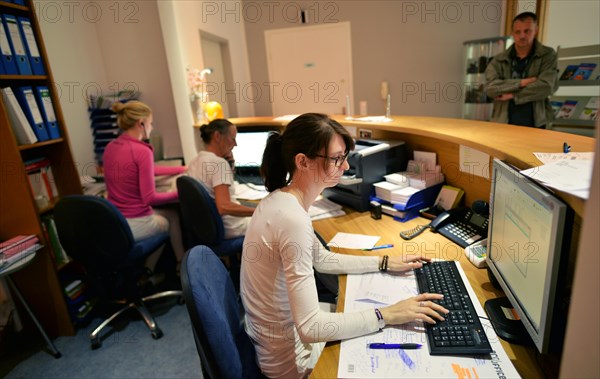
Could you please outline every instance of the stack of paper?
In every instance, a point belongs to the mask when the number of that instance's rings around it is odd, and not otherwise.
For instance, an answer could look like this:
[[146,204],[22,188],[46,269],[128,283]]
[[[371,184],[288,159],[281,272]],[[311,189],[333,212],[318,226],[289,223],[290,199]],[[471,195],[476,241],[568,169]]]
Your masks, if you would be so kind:
[[392,192],[401,189],[405,187],[387,181],[378,182],[373,184],[375,189],[376,197],[380,199],[388,202],[392,202]]
[[400,204],[406,204],[409,200],[412,195],[420,191],[419,189],[412,187],[407,187],[397,190],[393,191],[391,195],[391,203]]
[[403,188],[409,186],[409,178],[416,174],[409,172],[397,172],[399,173],[394,173],[386,175],[384,177],[388,183],[389,182],[395,184],[401,188]]
[[409,177],[409,183],[410,187],[421,189],[427,188],[440,183],[444,183],[444,175],[440,172],[421,172],[423,173],[416,174]]

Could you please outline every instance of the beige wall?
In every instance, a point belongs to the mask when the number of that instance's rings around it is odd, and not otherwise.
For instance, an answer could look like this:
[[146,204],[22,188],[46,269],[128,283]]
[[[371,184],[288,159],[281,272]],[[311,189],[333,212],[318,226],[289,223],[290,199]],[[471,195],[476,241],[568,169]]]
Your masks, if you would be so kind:
[[[354,82],[354,109],[358,110],[359,100],[367,101],[369,114],[384,114],[384,106],[380,94],[380,81],[387,81],[392,98],[392,114],[460,117],[462,108],[463,70],[463,41],[499,36],[502,19],[502,2],[493,0],[480,2],[428,1],[337,1],[333,2],[289,1],[267,2],[244,0],[246,20],[245,24],[252,81],[259,84],[268,82],[264,30],[302,26],[295,15],[300,7],[305,9],[310,25],[346,21],[351,23]],[[256,115],[271,115],[271,105],[266,94],[256,104]]]
[[[228,41],[231,56],[233,83],[248,83],[250,79],[246,42],[242,21],[236,9],[240,8],[238,1],[217,2],[211,1],[158,1],[161,25],[164,32],[163,36],[167,50],[167,56],[173,94],[176,104],[176,113],[179,121],[183,154],[187,163],[195,156],[200,144],[198,134],[191,126],[193,122],[188,96],[186,68],[204,69],[202,54],[200,31],[206,32]],[[236,103],[239,116],[254,116],[254,105],[241,99]],[[219,101],[218,95],[211,95],[211,100]]]
[[87,93],[110,93],[128,88],[138,88],[141,92],[141,99],[153,108],[155,129],[163,136],[163,153],[168,156],[181,156],[181,147],[178,124],[174,109],[174,105],[156,1],[118,2],[84,1],[80,2],[35,2],[37,14],[47,48],[50,63],[58,88],[73,88],[74,96],[67,97],[64,92],[60,99],[70,137],[75,159],[82,167],[94,163],[93,140],[87,108]]
[[548,0],[548,8],[545,43],[555,48],[558,46],[566,47],[590,45],[600,43],[600,1],[578,0]]
[[85,92],[88,88],[106,87],[106,75],[104,69],[102,52],[98,49],[98,37],[95,25],[81,17],[69,17],[64,8],[49,7],[44,2],[35,2],[37,15],[43,35],[49,61],[57,88],[59,92],[60,101],[71,143],[74,158],[80,169],[80,174],[95,175],[95,169],[88,169],[95,165],[93,141],[91,132]]

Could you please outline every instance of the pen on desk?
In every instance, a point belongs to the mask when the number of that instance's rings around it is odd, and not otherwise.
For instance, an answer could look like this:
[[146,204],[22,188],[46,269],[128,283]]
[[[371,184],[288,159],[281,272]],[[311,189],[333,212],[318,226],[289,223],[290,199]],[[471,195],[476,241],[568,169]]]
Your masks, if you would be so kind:
[[390,248],[394,247],[394,245],[392,244],[387,244],[383,245],[375,246],[369,249],[363,249],[366,250],[376,250]]
[[563,151],[565,154],[570,152],[571,148],[571,146],[569,146],[567,142],[564,142],[563,145]]
[[413,343],[390,344],[385,343],[370,343],[369,345],[368,343],[368,348],[373,349],[419,349],[423,346],[421,344]]

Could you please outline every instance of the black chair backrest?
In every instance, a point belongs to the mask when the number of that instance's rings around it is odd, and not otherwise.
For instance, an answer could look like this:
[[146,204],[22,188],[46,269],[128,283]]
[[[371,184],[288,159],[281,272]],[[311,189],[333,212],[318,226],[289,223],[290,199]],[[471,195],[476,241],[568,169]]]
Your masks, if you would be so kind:
[[192,324],[196,345],[201,362],[204,375],[206,379],[251,378],[258,378],[262,377],[257,365],[254,346],[245,331],[241,321],[239,299],[229,274],[221,261],[209,247],[201,245],[188,250],[182,261],[181,275],[182,291]]
[[134,240],[131,230],[125,218],[115,206],[107,200],[101,197],[86,195],[71,195],[61,198],[54,208],[54,217],[60,242],[67,254],[84,265],[88,271],[94,271],[113,270],[133,248]]
[[221,217],[217,210],[215,202],[210,196],[204,187],[197,179],[187,176],[182,176],[177,179],[177,185],[179,200],[181,208],[182,228],[187,248],[199,245],[216,246],[224,239],[224,228]]

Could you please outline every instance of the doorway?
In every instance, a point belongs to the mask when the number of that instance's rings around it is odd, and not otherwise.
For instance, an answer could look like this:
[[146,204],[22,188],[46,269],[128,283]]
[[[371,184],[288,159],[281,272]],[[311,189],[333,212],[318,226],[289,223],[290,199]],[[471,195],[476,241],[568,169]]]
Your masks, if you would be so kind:
[[206,68],[212,68],[213,73],[206,75],[206,90],[209,94],[209,100],[218,102],[222,105],[224,117],[229,118],[238,117],[237,106],[235,99],[235,91],[231,91],[233,87],[231,60],[228,41],[225,39],[204,31],[200,31],[201,43],[204,66]]

